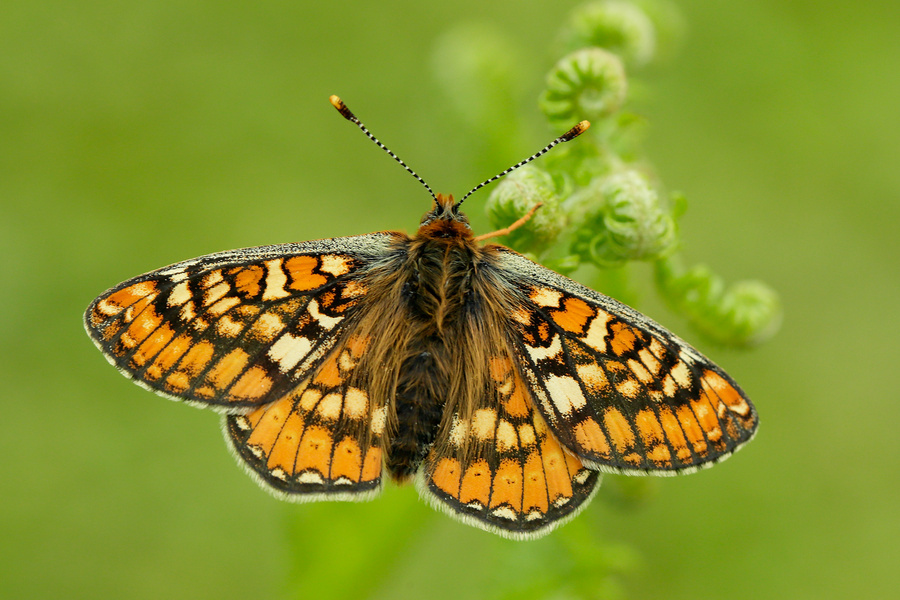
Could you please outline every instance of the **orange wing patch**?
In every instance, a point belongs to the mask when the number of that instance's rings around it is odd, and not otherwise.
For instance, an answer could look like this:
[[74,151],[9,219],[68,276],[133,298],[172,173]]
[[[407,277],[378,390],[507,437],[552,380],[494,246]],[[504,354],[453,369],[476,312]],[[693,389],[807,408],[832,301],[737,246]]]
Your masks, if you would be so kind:
[[366,392],[348,384],[367,342],[352,338],[339,349],[333,352],[309,378],[279,400],[261,407],[245,415],[226,416],[226,434],[236,453],[264,485],[290,500],[301,501],[323,499],[365,499],[378,492],[381,484],[382,460],[381,438],[383,431],[374,417],[382,408],[371,406]]
[[454,416],[452,426],[441,431],[422,468],[419,483],[420,493],[453,516],[508,537],[519,538],[537,537],[575,514],[591,496],[599,483],[599,474],[586,468],[580,459],[563,449],[534,407],[522,378],[509,358],[493,358],[490,363],[491,376],[495,386],[494,391],[474,413],[469,422]]

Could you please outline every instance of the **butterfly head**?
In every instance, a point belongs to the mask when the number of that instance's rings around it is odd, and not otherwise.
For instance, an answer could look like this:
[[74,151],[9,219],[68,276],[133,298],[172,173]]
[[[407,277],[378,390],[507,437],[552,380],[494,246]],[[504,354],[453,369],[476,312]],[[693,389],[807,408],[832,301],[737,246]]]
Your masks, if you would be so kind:
[[455,202],[452,195],[445,195],[437,193],[435,197],[435,206],[424,215],[420,223],[419,234],[431,237],[448,238],[471,237],[472,234],[468,219],[459,209],[459,204]]

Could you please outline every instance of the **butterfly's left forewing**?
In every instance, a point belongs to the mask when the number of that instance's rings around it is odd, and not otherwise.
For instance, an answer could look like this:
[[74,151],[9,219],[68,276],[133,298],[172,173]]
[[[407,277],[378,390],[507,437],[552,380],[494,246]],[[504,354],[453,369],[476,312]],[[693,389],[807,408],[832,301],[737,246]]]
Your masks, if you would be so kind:
[[392,234],[375,234],[229,251],[179,263],[126,281],[95,299],[85,312],[85,326],[94,343],[122,373],[156,393],[179,400],[238,413],[279,399],[322,362],[340,338],[367,291],[366,272],[390,253]]
[[665,475],[692,471],[725,459],[752,438],[758,423],[756,413],[748,398],[726,373],[686,343],[632,309],[541,266],[512,251],[500,249],[500,266],[522,299],[512,315],[512,337],[522,373],[543,416],[560,442],[592,468],[610,472]]

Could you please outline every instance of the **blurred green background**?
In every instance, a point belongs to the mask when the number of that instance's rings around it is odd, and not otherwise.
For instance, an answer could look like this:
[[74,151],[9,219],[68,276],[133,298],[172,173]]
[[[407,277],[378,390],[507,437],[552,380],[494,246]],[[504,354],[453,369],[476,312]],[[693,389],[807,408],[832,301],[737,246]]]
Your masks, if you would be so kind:
[[[708,346],[654,298],[649,275],[637,270],[647,313],[698,345],[731,373],[756,402],[763,422],[755,442],[725,465],[689,477],[637,482],[609,476],[594,503],[574,522],[538,542],[513,543],[456,523],[424,506],[411,488],[391,488],[370,504],[290,505],[266,495],[238,468],[225,448],[215,414],[164,401],[133,385],[108,366],[82,331],[81,312],[93,297],[118,281],[179,260],[238,247],[413,227],[430,203],[420,186],[335,113],[326,97],[338,92],[377,135],[440,191],[458,194],[552,138],[535,106],[545,73],[557,58],[556,35],[575,2],[331,3],[294,2],[216,3],[185,1],[4,2],[0,7],[0,314],[3,434],[0,438],[0,596],[11,598],[263,598],[324,597],[385,598],[873,598],[894,596],[900,588],[900,448],[897,376],[900,284],[900,4],[808,0],[734,0],[728,3],[678,2],[687,29],[679,53],[642,75],[631,105],[651,123],[645,149],[666,185],[689,194],[691,210],[680,220],[686,258],[707,263],[729,280],[761,278],[780,292],[786,313],[782,330],[770,343],[742,352]],[[510,144],[484,161],[480,133],[459,125],[454,107],[468,84],[432,67],[445,33],[474,25],[497,41],[497,57],[520,73],[520,88],[510,89]],[[485,231],[484,192],[467,202],[476,230]]]

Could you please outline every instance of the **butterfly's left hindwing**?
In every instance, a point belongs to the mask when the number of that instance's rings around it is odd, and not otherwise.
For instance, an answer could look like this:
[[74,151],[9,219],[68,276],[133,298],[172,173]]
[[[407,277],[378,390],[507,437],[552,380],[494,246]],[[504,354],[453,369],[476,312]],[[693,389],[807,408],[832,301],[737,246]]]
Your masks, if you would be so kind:
[[85,312],[85,326],[94,343],[122,373],[149,389],[167,397],[236,412],[278,400],[323,361],[338,339],[367,290],[363,274],[389,252],[391,234],[376,234],[230,251],[182,262],[124,282],[95,299]]
[[538,406],[558,440],[591,468],[610,472],[665,475],[692,471],[722,460],[752,438],[758,423],[755,409],[741,389],[722,370],[682,340],[630,308],[543,267],[510,250],[500,249],[501,267],[522,298],[511,318],[512,336],[521,369]]
[[224,416],[226,437],[236,455],[262,485],[283,499],[300,502],[316,500],[366,500],[377,494],[381,486],[382,460],[382,440],[385,424],[385,410],[364,388],[353,386],[366,379],[355,377],[360,360],[367,347],[367,340],[351,332],[309,376],[278,400],[244,415],[228,415]]

